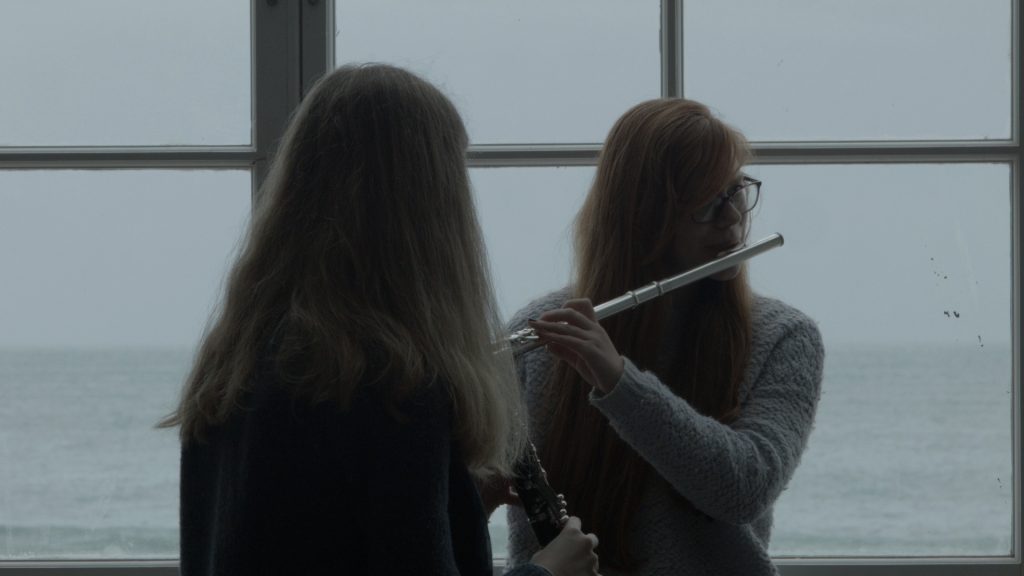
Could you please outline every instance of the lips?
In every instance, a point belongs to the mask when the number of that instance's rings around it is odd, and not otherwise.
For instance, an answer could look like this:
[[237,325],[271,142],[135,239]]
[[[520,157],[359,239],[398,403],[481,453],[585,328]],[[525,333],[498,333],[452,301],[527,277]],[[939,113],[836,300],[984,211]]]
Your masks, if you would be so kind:
[[719,256],[723,254],[737,250],[743,246],[742,242],[738,240],[733,240],[729,241],[708,245],[708,250]]

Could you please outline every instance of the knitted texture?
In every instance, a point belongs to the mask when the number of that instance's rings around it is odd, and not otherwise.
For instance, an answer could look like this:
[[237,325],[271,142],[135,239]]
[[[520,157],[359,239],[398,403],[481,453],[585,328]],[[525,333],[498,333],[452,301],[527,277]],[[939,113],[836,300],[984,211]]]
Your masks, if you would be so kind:
[[[796,309],[780,301],[755,294],[751,354],[740,391],[741,413],[729,426],[697,413],[687,402],[672,392],[653,372],[642,371],[627,358],[624,373],[614,389],[606,396],[592,390],[589,401],[606,417],[617,434],[653,467],[632,522],[630,548],[640,564],[632,574],[648,576],[673,575],[736,575],[753,576],[778,574],[768,554],[773,505],[794,473],[812,428],[820,391],[824,357],[822,341],[815,322]],[[554,357],[542,350],[521,356],[516,367],[524,388],[529,412],[531,437],[542,452],[553,416],[554,398],[548,382],[554,363]],[[510,531],[509,566],[526,562],[539,547],[521,507],[510,505],[508,516]],[[509,330],[523,329],[527,320],[559,306],[570,297],[566,288],[534,301],[514,316]],[[695,513],[674,497],[674,490],[704,514]],[[625,574],[602,564],[601,573],[606,576]]]

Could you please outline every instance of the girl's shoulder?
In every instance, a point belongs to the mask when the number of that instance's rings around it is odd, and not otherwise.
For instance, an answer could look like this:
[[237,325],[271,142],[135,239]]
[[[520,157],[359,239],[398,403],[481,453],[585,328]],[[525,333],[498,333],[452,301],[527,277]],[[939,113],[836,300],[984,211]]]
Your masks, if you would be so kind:
[[749,363],[745,380],[747,386],[751,386],[772,362],[786,361],[794,356],[800,358],[799,364],[810,373],[819,371],[824,361],[825,350],[821,334],[816,321],[797,308],[778,299],[755,294],[752,312],[753,329]]
[[807,314],[795,307],[781,300],[754,293],[753,297],[752,318],[754,335],[766,336],[773,340],[783,337],[789,334],[800,334],[820,338],[817,322]]

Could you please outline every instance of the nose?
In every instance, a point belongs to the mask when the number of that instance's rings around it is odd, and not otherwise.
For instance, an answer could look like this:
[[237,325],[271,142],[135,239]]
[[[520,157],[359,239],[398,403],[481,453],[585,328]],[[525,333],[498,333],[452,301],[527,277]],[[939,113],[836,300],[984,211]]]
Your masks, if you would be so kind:
[[743,221],[744,215],[731,199],[724,202],[720,208],[715,221],[718,228],[723,229],[733,226]]

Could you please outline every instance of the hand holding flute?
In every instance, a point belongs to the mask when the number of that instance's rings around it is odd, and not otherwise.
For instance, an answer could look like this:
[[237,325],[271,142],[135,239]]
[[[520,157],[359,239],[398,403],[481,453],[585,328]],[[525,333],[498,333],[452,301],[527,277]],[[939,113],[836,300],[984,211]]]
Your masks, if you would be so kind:
[[601,325],[600,320],[697,281],[726,271],[759,254],[782,245],[785,239],[777,233],[764,238],[753,244],[739,248],[692,269],[632,291],[595,307],[588,298],[567,300],[562,308],[544,312],[540,318],[529,320],[530,330],[515,334],[509,339],[517,356],[545,344],[550,352],[573,367],[588,384],[605,394],[610,393],[624,371],[624,360]]
[[598,321],[593,305],[588,298],[570,300],[564,303],[563,308],[546,312],[538,319],[532,319],[528,322],[541,340],[545,342],[549,351],[575,369],[588,384],[605,394],[611,392],[624,371],[624,360],[615,347],[607,333]]

